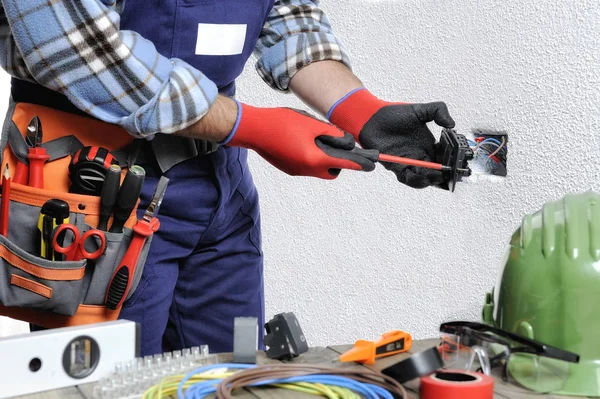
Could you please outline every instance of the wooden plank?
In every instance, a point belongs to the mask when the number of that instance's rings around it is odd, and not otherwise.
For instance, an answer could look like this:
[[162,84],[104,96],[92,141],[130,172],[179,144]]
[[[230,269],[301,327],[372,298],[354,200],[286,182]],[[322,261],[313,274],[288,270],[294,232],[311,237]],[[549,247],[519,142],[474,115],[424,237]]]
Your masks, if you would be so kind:
[[60,389],[42,392],[33,394],[15,397],[12,399],[85,399],[85,398],[76,387],[68,387],[66,388]]
[[[376,370],[380,370],[409,357],[413,354],[427,349],[437,345],[438,339],[413,341],[412,349],[407,353],[379,359],[375,365],[367,366],[354,363],[339,363],[337,359],[339,355],[352,347],[352,345],[339,345],[328,347],[313,347],[307,352],[294,359],[289,363],[304,363],[319,364],[323,366],[350,368],[359,368],[366,367]],[[495,382],[495,399],[533,399],[541,397],[545,399],[572,399],[572,397],[537,394],[519,386],[511,380],[507,383],[503,382],[499,374],[497,368],[494,372]],[[315,399],[314,395],[274,388],[249,388],[235,392],[234,397],[241,399]],[[31,395],[22,396],[15,399],[93,399],[93,387],[95,383],[81,385],[78,389],[73,387]],[[404,385],[411,395],[418,398],[419,380],[415,379]],[[281,362],[269,359],[264,352],[257,352],[257,364],[276,364]],[[218,354],[218,363],[231,363],[233,359],[232,353]]]

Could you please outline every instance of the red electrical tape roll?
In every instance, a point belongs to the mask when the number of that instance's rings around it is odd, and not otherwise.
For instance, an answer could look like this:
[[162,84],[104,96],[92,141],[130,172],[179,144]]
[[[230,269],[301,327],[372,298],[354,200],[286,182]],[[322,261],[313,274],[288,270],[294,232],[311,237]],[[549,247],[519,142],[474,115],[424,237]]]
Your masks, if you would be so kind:
[[492,377],[479,373],[467,371],[455,370],[443,370],[421,378],[420,391],[420,399],[493,399],[494,391],[493,393],[494,381]]

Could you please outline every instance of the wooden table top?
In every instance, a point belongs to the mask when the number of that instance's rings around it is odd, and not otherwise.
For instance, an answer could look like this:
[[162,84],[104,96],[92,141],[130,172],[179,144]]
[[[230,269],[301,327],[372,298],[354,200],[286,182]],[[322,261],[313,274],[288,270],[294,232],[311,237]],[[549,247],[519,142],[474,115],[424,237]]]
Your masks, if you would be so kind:
[[[503,399],[529,399],[541,397],[548,399],[572,399],[572,397],[542,394],[537,394],[510,382],[504,382],[495,375],[494,398]],[[305,353],[292,361],[295,363],[328,364],[334,364],[339,355],[349,349],[352,345],[338,345],[340,346],[318,347],[310,348],[309,352]],[[18,397],[17,399],[94,399],[92,392],[95,383],[88,384]],[[313,399],[317,396],[274,388],[248,388],[237,393],[235,398],[246,399]],[[378,360],[375,365],[367,366],[351,363],[343,363],[335,366],[354,368],[368,367],[376,370],[380,370],[405,358],[409,357],[411,353],[416,353],[430,348],[438,343],[437,339],[429,340],[415,340],[411,349],[407,354],[401,354]],[[404,385],[410,395],[418,399],[419,380],[417,379]],[[258,355],[258,363],[262,364],[279,362],[268,358],[261,351]],[[220,354],[218,361],[224,363],[231,362],[232,354]]]

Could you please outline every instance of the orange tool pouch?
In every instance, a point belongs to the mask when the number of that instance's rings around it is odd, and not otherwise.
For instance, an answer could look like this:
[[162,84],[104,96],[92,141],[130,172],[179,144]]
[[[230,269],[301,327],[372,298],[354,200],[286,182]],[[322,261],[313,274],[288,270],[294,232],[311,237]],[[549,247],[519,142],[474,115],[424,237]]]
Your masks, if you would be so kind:
[[[11,182],[8,233],[6,237],[0,235],[0,314],[9,317],[49,328],[77,325],[113,320],[118,317],[120,309],[110,310],[105,307],[106,292],[111,278],[124,255],[133,236],[132,227],[136,221],[136,206],[127,222],[123,233],[106,232],[106,250],[97,260],[63,261],[48,260],[38,256],[41,238],[37,224],[42,205],[50,199],[59,199],[68,203],[70,210],[69,223],[74,224],[82,234],[99,224],[100,197],[69,193],[68,167],[72,157],[68,155],[50,160],[43,166],[44,189],[36,188]],[[39,117],[43,133],[43,147],[54,144],[69,145],[69,136],[74,136],[79,146],[100,146],[112,151],[122,150],[132,144],[133,138],[120,127],[83,116],[68,113],[37,105],[22,103],[15,104],[11,101],[3,129],[1,142],[2,168],[8,163],[10,171],[15,171],[18,161],[10,145],[10,135],[15,140],[15,128],[25,137],[27,126],[33,117]],[[137,265],[131,288],[127,297],[132,295],[140,279],[151,240],[150,236],[144,246]],[[70,154],[77,150],[67,148],[64,152]],[[124,168],[122,178],[128,169]]]

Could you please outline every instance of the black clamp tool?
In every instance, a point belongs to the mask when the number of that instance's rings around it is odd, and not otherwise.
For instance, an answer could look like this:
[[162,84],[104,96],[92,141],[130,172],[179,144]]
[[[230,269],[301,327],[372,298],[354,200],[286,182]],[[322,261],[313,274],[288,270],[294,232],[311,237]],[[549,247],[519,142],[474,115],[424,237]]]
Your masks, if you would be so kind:
[[303,353],[308,351],[308,344],[297,319],[293,313],[289,312],[275,315],[274,318],[265,324],[266,334],[262,341],[267,348],[266,352],[267,358],[282,360],[289,360],[298,356]]

